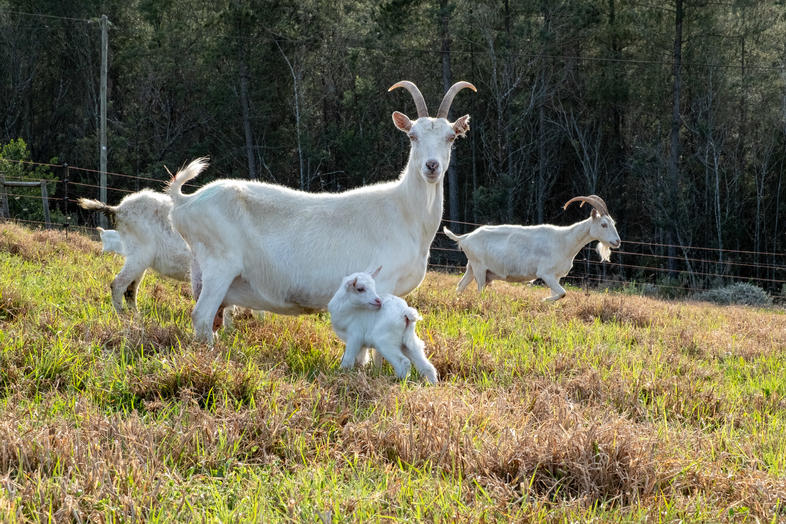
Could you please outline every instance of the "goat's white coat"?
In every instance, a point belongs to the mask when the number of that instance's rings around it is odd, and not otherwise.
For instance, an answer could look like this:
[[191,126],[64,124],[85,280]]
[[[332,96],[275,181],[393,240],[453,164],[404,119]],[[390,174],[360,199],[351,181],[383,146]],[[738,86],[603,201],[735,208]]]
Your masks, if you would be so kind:
[[443,232],[457,243],[468,259],[466,270],[456,289],[461,293],[474,278],[480,291],[494,279],[515,282],[526,282],[540,278],[554,293],[543,300],[554,301],[564,297],[567,291],[558,283],[572,268],[574,258],[585,244],[598,239],[598,251],[602,259],[608,261],[610,254],[610,246],[619,247],[620,241],[613,219],[607,215],[600,215],[594,209],[589,218],[569,226],[559,226],[547,224],[531,226],[508,225],[482,226],[465,235],[455,235],[446,226]]
[[327,306],[331,316],[331,324],[337,335],[347,344],[341,363],[341,368],[351,368],[354,364],[365,365],[368,359],[367,348],[373,348],[392,365],[398,378],[406,378],[412,362],[423,377],[433,384],[438,382],[437,371],[425,355],[425,344],[415,333],[415,324],[422,317],[401,298],[388,294],[377,295],[374,278],[365,271],[346,276]]
[[[83,208],[96,210],[115,215],[115,235],[121,242],[125,263],[111,284],[112,301],[117,313],[122,311],[124,295],[129,308],[136,309],[136,299],[137,291],[146,270],[150,268],[167,277],[182,281],[188,280],[191,261],[191,253],[183,238],[173,229],[169,219],[172,203],[169,195],[145,189],[125,196],[117,206],[108,206],[98,201],[86,199],[79,200]],[[101,234],[103,243],[105,237],[111,230],[105,230]]]
[[120,234],[115,230],[106,230],[100,227],[97,227],[102,244],[102,253],[114,253],[125,256],[126,252]]
[[181,194],[181,186],[199,174],[208,165],[205,159],[195,160],[177,173],[169,189],[174,205],[171,215],[172,224],[189,245],[202,272],[203,289],[192,315],[194,329],[198,338],[212,343],[211,321],[220,305],[237,305],[284,314],[298,314],[324,310],[344,275],[385,264],[386,271],[376,284],[381,292],[405,295],[418,286],[425,276],[430,245],[439,226],[443,211],[443,175],[449,164],[452,142],[470,128],[467,115],[450,124],[445,118],[422,117],[413,122],[397,111],[393,115],[395,125],[410,136],[412,144],[407,165],[398,179],[339,193],[306,193],[281,186],[244,180],[219,180],[206,185],[191,195]]

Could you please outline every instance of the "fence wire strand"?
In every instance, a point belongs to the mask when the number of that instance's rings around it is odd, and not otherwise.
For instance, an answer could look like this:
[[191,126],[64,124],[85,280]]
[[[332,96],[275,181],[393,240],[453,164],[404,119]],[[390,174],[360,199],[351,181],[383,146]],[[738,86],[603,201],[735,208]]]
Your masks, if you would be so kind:
[[[786,270],[786,266],[767,262],[759,263],[740,260],[740,256],[749,256],[769,258],[775,263],[775,257],[786,257],[785,253],[671,244],[628,240],[622,243],[641,247],[642,252],[627,250],[614,250],[616,257],[636,257],[698,265],[702,269],[709,267],[754,269],[771,276]],[[692,278],[698,277],[759,282],[780,285],[786,284],[786,279],[731,274],[696,270],[689,266],[685,268],[671,268],[633,264],[616,261],[609,263],[593,260],[586,254],[593,249],[588,245],[584,250],[586,258],[574,260],[574,270],[564,278],[569,281],[596,282],[600,285],[639,285],[641,282],[626,280],[620,276],[620,272],[649,273],[651,278],[664,273]],[[465,270],[464,264],[450,262],[463,256],[463,252],[451,241],[451,245],[438,241],[431,246],[431,251],[438,255],[437,260],[429,263],[429,267],[439,271],[460,274]],[[75,180],[69,176],[67,181],[57,178],[45,178],[22,174],[15,177],[15,181],[43,182],[99,190],[101,185],[84,180]],[[69,165],[0,158],[3,162],[58,169],[67,169],[71,172],[94,175],[102,174],[100,170]],[[116,172],[106,171],[106,176],[149,182],[166,186],[169,180]],[[95,233],[94,227],[70,223],[71,217],[67,216],[64,224],[50,223],[49,228],[64,227],[73,230],[82,230],[89,233]],[[26,194],[2,190],[0,194],[8,198],[41,200],[41,194]],[[650,286],[667,289],[678,289],[684,291],[700,291],[704,289],[687,286],[645,282]],[[48,195],[49,202],[77,205],[78,198],[52,195]],[[687,255],[692,252],[709,252],[724,256],[724,261]],[[486,224],[444,218],[443,223],[479,227]],[[575,274],[582,265],[586,267],[602,268],[602,276],[591,272],[581,275]],[[47,226],[45,222],[30,220],[6,218],[14,222],[36,226]],[[106,190],[128,195],[136,191],[129,189],[105,185]],[[665,248],[680,250],[680,256],[645,251],[663,250]],[[440,228],[436,238],[448,238]],[[183,184],[198,189],[198,184]],[[774,292],[773,296],[785,296]]]

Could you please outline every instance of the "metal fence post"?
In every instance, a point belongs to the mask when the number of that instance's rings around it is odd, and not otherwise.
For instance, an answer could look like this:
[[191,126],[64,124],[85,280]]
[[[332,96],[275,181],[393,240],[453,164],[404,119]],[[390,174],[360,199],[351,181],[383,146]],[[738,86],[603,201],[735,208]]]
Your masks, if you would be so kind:
[[63,224],[67,238],[70,224],[70,217],[68,209],[69,199],[69,178],[70,172],[68,163],[64,163],[62,167],[63,167],[63,175],[62,179],[63,185],[63,210],[65,218],[65,222]]
[[41,180],[40,182],[41,190],[42,202],[45,224],[45,226],[48,230],[51,226],[50,213],[49,208],[48,197],[48,193],[45,180]]

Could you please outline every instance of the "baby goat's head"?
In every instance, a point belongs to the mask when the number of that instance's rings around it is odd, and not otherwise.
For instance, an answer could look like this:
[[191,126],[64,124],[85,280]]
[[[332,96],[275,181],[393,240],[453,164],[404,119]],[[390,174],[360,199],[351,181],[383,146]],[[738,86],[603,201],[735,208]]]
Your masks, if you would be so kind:
[[355,307],[362,309],[380,309],[382,305],[381,299],[376,292],[375,279],[381,270],[381,266],[371,274],[364,272],[360,272],[351,274],[343,279],[342,284],[345,294],[349,302]]
[[562,209],[566,209],[572,202],[579,201],[581,207],[585,202],[590,204],[593,208],[591,216],[590,234],[594,240],[598,240],[597,250],[602,260],[609,261],[610,259],[611,248],[619,248],[621,244],[620,238],[615,226],[615,222],[609,214],[605,202],[597,195],[575,197],[566,202]]
[[464,115],[451,124],[447,119],[449,110],[456,93],[465,87],[477,91],[471,83],[462,81],[455,83],[444,96],[435,118],[429,117],[423,96],[415,84],[408,81],[401,81],[390,87],[389,91],[399,87],[407,89],[415,100],[418,116],[417,120],[412,121],[404,114],[397,111],[392,115],[395,126],[407,134],[411,142],[410,163],[420,174],[427,183],[437,183],[441,181],[450,161],[450,156],[453,142],[458,137],[464,137],[469,128],[469,115]]

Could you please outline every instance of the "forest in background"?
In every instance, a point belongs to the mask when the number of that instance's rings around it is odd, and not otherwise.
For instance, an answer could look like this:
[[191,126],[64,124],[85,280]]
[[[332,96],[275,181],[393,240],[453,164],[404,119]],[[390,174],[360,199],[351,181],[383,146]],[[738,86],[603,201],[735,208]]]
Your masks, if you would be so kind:
[[[474,223],[569,223],[584,217],[584,210],[563,212],[562,204],[576,194],[599,194],[606,200],[623,240],[757,252],[751,263],[769,265],[763,273],[781,279],[786,226],[784,177],[786,117],[786,6],[783,1],[731,0],[727,1],[519,0],[482,1],[248,0],[0,0],[0,140],[5,158],[25,154],[32,160],[98,169],[100,15],[109,17],[108,171],[166,180],[165,166],[176,167],[198,156],[211,156],[211,168],[201,182],[220,177],[253,178],[314,191],[337,191],[396,177],[405,164],[410,144],[390,121],[394,109],[415,116],[412,98],[402,90],[387,93],[387,87],[404,78],[416,82],[434,112],[447,86],[460,79],[472,82],[479,92],[462,91],[453,103],[452,116],[472,115],[469,137],[457,143],[445,185],[446,219]],[[711,274],[724,274],[733,256],[717,250]],[[110,176],[110,187],[139,190],[139,179]],[[690,258],[689,250],[665,246],[664,256]],[[72,188],[73,196],[97,196],[93,188]],[[123,193],[109,192],[110,203],[118,201]],[[19,154],[20,137],[30,150]]]

